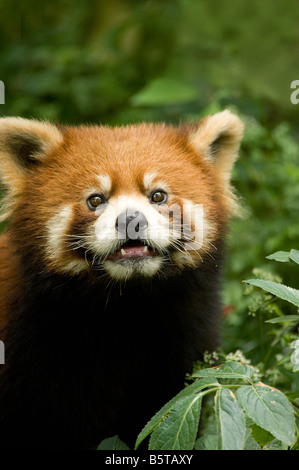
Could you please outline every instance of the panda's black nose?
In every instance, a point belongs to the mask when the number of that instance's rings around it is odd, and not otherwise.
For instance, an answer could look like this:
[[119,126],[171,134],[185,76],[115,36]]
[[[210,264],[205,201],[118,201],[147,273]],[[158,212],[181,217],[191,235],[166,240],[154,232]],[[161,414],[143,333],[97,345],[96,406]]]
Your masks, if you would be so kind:
[[145,233],[148,226],[147,218],[140,212],[133,210],[128,210],[118,215],[115,226],[121,238],[127,238],[133,240],[147,238]]

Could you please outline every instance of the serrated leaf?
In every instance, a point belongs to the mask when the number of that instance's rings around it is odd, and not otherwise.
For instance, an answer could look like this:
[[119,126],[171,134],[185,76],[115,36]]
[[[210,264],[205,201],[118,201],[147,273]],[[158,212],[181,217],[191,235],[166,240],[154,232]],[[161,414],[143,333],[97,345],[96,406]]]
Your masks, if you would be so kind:
[[292,249],[290,252],[290,256],[291,260],[295,262],[297,264],[299,264],[299,250]]
[[245,385],[240,387],[236,392],[238,400],[245,411],[252,420],[259,426],[269,432],[275,437],[285,443],[290,445],[294,442],[296,434],[295,421],[293,410],[288,400],[284,394],[278,390],[261,383],[257,385]]
[[97,450],[130,450],[128,446],[117,436],[112,436],[114,437],[104,439],[99,445],[97,448]]
[[242,379],[247,381],[251,379],[255,371],[253,367],[246,364],[242,364],[241,362],[230,361],[216,367],[203,369],[194,373],[191,377],[198,377],[205,378],[210,377],[221,378],[225,378]]
[[246,430],[244,413],[234,394],[229,389],[219,389],[215,396],[215,409],[216,421],[218,436],[218,450],[240,450],[244,449]]
[[266,323],[270,323],[274,324],[276,323],[293,322],[299,322],[299,315],[285,315],[287,316],[282,316],[273,318],[265,321]]
[[194,448],[194,450],[218,450],[218,436],[213,434],[205,434],[196,440]]
[[266,291],[299,307],[299,290],[290,287],[276,282],[263,280],[259,279],[252,279],[244,281],[248,284],[256,286],[261,288]]
[[156,427],[151,436],[149,444],[149,450],[192,450],[194,446],[197,434],[201,409],[202,395],[200,394],[184,397],[177,401],[174,407],[166,418]]
[[290,260],[290,253],[288,252],[282,251],[278,251],[272,254],[267,256],[266,259],[273,260],[281,262],[289,262]]
[[206,378],[197,380],[192,384],[188,386],[181,391],[173,398],[162,407],[151,419],[145,426],[139,434],[136,441],[135,446],[136,450],[140,444],[163,420],[171,411],[179,400],[184,397],[193,396],[197,393],[206,388],[213,386],[218,385],[218,382],[216,378]]

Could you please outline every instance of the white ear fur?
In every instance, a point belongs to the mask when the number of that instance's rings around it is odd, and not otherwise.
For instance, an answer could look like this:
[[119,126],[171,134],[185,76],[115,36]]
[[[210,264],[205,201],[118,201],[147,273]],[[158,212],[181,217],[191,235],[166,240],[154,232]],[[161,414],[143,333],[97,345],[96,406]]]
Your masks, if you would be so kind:
[[15,117],[0,118],[0,174],[1,182],[7,191],[7,197],[0,203],[4,206],[0,220],[4,220],[10,214],[15,199],[21,192],[29,169],[45,159],[47,154],[56,147],[61,144],[63,140],[63,136],[57,127],[46,122],[42,122]]
[[226,110],[208,117],[199,122],[196,129],[190,132],[188,141],[193,150],[199,155],[207,159],[215,169],[217,179],[221,185],[223,191],[222,196],[226,206],[226,210],[231,214],[239,214],[239,208],[236,197],[230,183],[231,175],[234,164],[238,156],[239,147],[243,136],[244,126],[240,118]]
[[242,122],[238,117],[227,110],[208,117],[199,122],[197,129],[189,135],[189,143],[194,150],[208,159],[215,167],[220,178],[229,182],[233,166],[238,156],[238,152],[243,134],[244,127]]

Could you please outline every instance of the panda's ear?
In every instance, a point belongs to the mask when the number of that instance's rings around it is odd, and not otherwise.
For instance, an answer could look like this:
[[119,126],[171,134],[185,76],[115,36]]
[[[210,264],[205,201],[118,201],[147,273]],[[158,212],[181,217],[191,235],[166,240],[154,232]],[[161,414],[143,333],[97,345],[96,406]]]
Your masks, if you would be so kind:
[[46,155],[55,147],[62,142],[63,136],[57,127],[46,122],[42,122],[20,118],[10,117],[0,119],[0,167],[5,174],[5,168],[11,166],[16,168],[18,172],[23,171],[44,160]]
[[63,135],[57,127],[49,123],[12,117],[0,118],[0,177],[1,183],[7,191],[7,200],[11,200],[22,191],[23,184],[31,170],[32,169],[46,160],[48,154],[63,142]]
[[212,164],[222,180],[228,182],[230,181],[231,173],[235,162],[238,156],[238,152],[243,134],[244,127],[242,122],[239,117],[227,110],[207,117],[200,121],[195,128],[189,134],[188,139],[188,143],[196,153],[205,158]]

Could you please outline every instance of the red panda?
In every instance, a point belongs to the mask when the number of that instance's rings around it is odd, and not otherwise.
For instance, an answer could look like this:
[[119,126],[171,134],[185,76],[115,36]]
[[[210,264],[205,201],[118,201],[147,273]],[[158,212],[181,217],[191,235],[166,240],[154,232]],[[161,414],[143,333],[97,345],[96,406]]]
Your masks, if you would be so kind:
[[191,371],[193,362],[201,358],[204,352],[216,349],[221,308],[220,292],[227,223],[238,205],[230,183],[231,170],[237,157],[244,126],[239,118],[227,110],[197,122],[176,127],[162,124],[138,124],[115,128],[100,126],[69,127],[19,118],[0,118],[0,175],[4,193],[1,220],[7,220],[7,227],[0,238],[0,339],[4,341],[6,363],[0,367],[0,449],[95,449],[102,439],[117,435],[131,446],[144,425],[159,409],[183,387],[186,374]]

